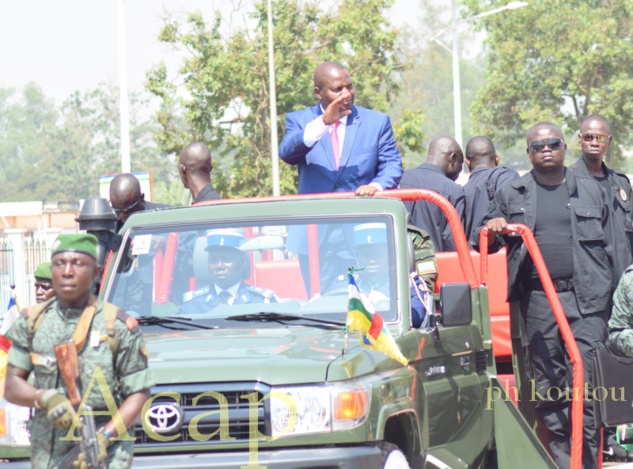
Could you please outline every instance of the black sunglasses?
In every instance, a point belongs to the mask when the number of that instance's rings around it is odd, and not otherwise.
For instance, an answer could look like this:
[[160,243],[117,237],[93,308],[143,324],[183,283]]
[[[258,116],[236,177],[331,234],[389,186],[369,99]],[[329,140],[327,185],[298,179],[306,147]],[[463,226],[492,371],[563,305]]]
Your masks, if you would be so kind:
[[120,208],[112,207],[114,212],[118,214],[119,213],[130,213],[135,211],[135,209],[139,204],[143,198],[143,194],[141,194],[135,203],[128,207],[124,208]]
[[562,147],[564,142],[560,139],[556,138],[546,140],[542,141],[535,141],[530,143],[530,148],[532,152],[537,153],[543,151],[546,146],[553,150],[558,150]]

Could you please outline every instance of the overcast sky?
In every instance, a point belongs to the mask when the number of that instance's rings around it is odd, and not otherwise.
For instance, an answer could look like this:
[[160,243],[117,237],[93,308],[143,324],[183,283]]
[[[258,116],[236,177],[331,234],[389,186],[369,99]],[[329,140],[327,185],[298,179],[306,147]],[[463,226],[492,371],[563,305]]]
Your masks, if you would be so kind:
[[[118,85],[118,53],[117,0],[0,0],[0,86],[20,88],[32,80],[42,87],[46,96],[54,98],[58,104],[76,90],[85,91],[95,88],[101,81]],[[211,18],[217,9],[237,2],[206,0],[125,0],[128,80],[130,90],[141,90],[147,70],[162,60],[177,60],[165,45],[158,44],[157,37],[166,11],[177,14],[197,10],[201,11],[206,18]],[[418,0],[396,0],[394,10],[389,14],[395,22],[400,24],[419,18]],[[249,6],[253,0],[243,0],[242,5]],[[234,14],[237,22],[240,16],[239,12]]]

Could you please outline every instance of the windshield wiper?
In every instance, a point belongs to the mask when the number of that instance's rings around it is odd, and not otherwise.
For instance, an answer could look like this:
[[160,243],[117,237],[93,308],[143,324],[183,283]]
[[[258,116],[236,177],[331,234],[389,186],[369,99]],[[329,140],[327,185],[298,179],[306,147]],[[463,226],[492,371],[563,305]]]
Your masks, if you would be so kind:
[[244,321],[260,321],[267,322],[272,321],[277,322],[286,321],[301,320],[334,326],[341,327],[345,325],[343,321],[332,321],[297,315],[283,314],[271,312],[262,312],[258,313],[255,313],[231,316],[225,318],[225,320]]
[[187,329],[169,327],[167,324],[180,324],[189,326],[201,329],[210,330],[219,328],[216,326],[207,326],[202,324],[194,323],[190,317],[179,317],[169,316],[165,317],[149,316],[142,316],[136,319],[140,325],[160,325],[168,328],[180,330],[185,330]]

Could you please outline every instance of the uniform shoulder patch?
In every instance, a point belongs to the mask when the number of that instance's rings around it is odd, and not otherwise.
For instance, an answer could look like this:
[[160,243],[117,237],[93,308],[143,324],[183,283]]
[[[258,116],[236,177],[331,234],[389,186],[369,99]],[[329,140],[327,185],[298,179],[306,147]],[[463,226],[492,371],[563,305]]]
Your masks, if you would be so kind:
[[183,294],[183,302],[187,302],[197,297],[208,294],[210,291],[210,287],[208,286],[203,288],[195,290],[191,292],[187,292]]

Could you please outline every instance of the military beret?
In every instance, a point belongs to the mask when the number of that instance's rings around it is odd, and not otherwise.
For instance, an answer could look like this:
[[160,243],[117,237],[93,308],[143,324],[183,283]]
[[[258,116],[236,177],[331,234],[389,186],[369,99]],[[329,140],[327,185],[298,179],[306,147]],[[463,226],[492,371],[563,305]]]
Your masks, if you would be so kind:
[[51,263],[52,262],[49,261],[39,264],[34,274],[34,277],[45,280],[50,280],[52,279],[51,268]]
[[355,245],[386,243],[387,241],[386,225],[383,223],[363,223],[365,224],[360,224],[354,227],[354,239]]
[[58,253],[68,251],[79,252],[87,254],[96,259],[97,255],[97,246],[98,240],[94,235],[81,233],[82,234],[60,234],[52,245],[52,256]]
[[210,248],[218,246],[226,246],[235,248],[239,248],[245,237],[245,232],[243,229],[235,228],[228,228],[224,229],[219,229],[209,230],[207,233],[207,245],[206,250],[208,251]]

